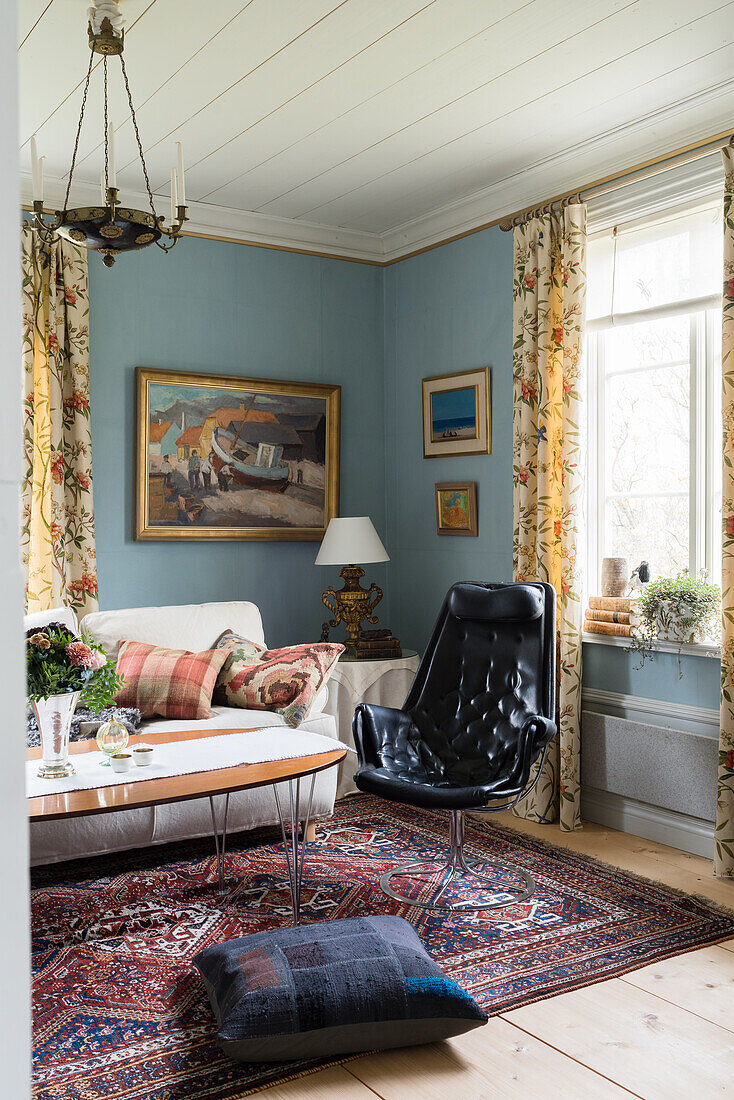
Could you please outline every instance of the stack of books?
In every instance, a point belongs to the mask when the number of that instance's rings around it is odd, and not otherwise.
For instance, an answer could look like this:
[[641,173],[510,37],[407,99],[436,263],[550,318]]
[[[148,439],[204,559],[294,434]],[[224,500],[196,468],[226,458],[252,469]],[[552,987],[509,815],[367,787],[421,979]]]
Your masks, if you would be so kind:
[[600,597],[590,597],[584,624],[584,631],[613,636],[630,637],[633,629],[637,624],[637,617],[635,613],[635,597]]
[[355,651],[355,657],[359,660],[375,660],[397,658],[402,657],[402,651],[400,641],[394,637],[389,629],[360,631]]

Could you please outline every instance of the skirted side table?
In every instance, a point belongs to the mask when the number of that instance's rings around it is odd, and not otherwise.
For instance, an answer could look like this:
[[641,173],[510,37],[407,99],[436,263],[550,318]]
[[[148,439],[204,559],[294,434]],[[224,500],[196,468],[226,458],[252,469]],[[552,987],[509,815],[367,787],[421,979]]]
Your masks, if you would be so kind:
[[[404,649],[401,658],[366,660],[357,660],[346,653],[340,658],[328,682],[328,702],[324,710],[336,718],[339,740],[353,749],[352,721],[356,705],[362,702],[396,708],[400,707],[405,699],[419,665],[420,658],[416,651]],[[350,752],[340,765],[337,792],[337,799],[356,790],[353,777],[358,766],[357,757]]]

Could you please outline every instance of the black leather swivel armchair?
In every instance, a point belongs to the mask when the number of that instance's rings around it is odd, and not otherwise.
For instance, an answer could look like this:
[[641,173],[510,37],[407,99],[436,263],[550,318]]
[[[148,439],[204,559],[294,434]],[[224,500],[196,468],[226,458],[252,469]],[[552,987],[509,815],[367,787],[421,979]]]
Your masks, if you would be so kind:
[[[555,736],[556,592],[546,583],[489,584],[458,583],[449,590],[406,701],[400,710],[361,704],[355,710],[353,728],[360,764],[354,780],[359,789],[397,802],[450,811],[450,847],[447,861],[423,861],[402,865],[380,878],[381,887],[389,896],[422,908],[453,911],[473,911],[501,907],[528,898],[536,888],[531,877],[519,869],[491,862],[478,866],[464,855],[464,810],[496,812],[513,806],[530,792],[541,770],[530,784],[531,769]],[[398,893],[391,880],[407,879],[412,892]]]

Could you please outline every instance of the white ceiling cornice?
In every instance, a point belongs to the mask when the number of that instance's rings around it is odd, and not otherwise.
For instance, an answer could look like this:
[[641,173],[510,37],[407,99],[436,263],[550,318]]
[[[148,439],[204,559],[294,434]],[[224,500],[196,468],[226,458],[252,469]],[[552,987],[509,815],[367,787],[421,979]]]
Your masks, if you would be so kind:
[[[579,142],[506,177],[481,190],[441,206],[433,211],[381,233],[334,226],[197,202],[191,203],[186,231],[195,235],[266,247],[317,254],[380,265],[389,264],[493,224],[526,207],[547,202],[551,197],[588,187],[591,182],[617,172],[629,171],[640,163],[669,155],[674,150],[702,141],[733,126],[730,107],[734,79],[730,79],[632,123],[615,127],[591,140]],[[45,205],[54,209],[62,207],[66,183],[57,177],[45,179]],[[99,187],[82,182],[73,184],[74,205],[99,203]],[[146,194],[123,189],[124,203],[144,210],[149,207]],[[30,206],[32,188],[29,174],[21,174],[22,202]],[[159,214],[168,210],[168,198],[159,195],[156,200]]]
[[629,171],[641,162],[650,161],[734,127],[730,98],[734,85],[734,78],[627,125],[615,127],[593,139],[578,143],[504,178],[473,194],[447,204],[432,213],[412,220],[382,234],[383,262],[394,262],[409,255],[476,231],[480,227],[496,223],[532,205],[541,205],[556,196],[588,188],[593,181],[609,175]]
[[[355,261],[379,263],[383,260],[380,235],[359,230],[347,229],[195,202],[189,205],[185,232],[195,235],[266,247],[334,256]],[[44,205],[48,210],[62,209],[67,181],[46,177],[44,181]],[[76,207],[100,204],[100,187],[82,182],[72,186],[72,201]],[[125,205],[145,211],[149,210],[148,195],[123,189],[120,194]],[[32,202],[32,180],[28,173],[21,174],[22,203],[30,208]],[[157,213],[167,213],[170,199],[155,195]]]

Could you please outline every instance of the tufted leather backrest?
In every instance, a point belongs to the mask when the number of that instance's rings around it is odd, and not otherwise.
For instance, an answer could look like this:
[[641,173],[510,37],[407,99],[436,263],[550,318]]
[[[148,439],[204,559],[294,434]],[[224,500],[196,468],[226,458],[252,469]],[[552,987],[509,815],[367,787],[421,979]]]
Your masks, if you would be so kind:
[[412,722],[409,738],[428,782],[456,786],[487,783],[507,773],[518,756],[518,739],[525,721],[534,714],[555,720],[555,590],[545,583],[498,584],[460,583],[450,588],[403,709]]

